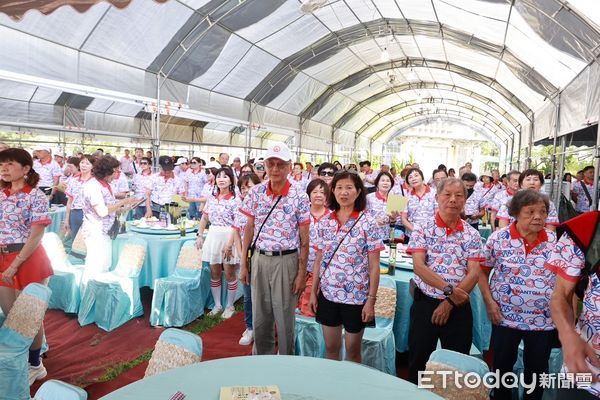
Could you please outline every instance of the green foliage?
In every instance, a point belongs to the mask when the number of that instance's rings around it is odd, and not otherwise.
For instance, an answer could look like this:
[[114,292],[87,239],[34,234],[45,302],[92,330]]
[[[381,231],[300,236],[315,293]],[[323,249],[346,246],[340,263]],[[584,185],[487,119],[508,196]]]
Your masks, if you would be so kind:
[[[591,164],[593,160],[593,149],[588,149],[581,151],[576,147],[572,146],[567,149],[567,153],[565,157],[565,173],[569,172],[573,174],[582,169],[586,166]],[[544,175],[551,173],[552,169],[552,157],[554,153],[554,148],[551,144],[547,146],[535,146],[532,150],[532,168],[538,169],[543,172]],[[557,160],[556,168],[558,168],[558,158]],[[561,149],[557,147],[557,152]]]

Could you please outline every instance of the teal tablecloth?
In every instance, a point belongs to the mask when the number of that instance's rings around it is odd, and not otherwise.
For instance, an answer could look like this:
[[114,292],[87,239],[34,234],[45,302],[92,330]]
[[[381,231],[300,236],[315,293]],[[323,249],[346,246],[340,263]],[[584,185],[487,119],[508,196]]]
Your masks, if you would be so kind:
[[[401,263],[398,263],[393,278],[396,282],[397,292],[397,297],[396,310],[393,329],[394,333],[396,348],[397,352],[404,352],[408,351],[408,336],[410,321],[410,311],[413,301],[409,291],[409,285],[410,279],[414,277],[414,272],[411,270],[400,269]],[[473,343],[482,352],[489,349],[491,333],[491,323],[488,318],[483,298],[477,285],[472,292],[470,301],[473,315]],[[387,267],[386,261],[382,261],[382,266]],[[411,263],[404,265],[410,269]]]
[[182,237],[178,235],[170,235],[166,236],[158,235],[148,235],[130,232],[119,235],[113,242],[113,265],[116,265],[119,255],[129,238],[136,237],[146,240],[148,244],[147,252],[138,281],[140,287],[147,287],[154,288],[154,279],[165,277],[172,273],[176,264],[180,249],[185,241],[197,239],[195,234]]
[[187,400],[218,400],[221,386],[252,386],[277,385],[282,393],[282,398],[288,400],[372,399],[383,400],[409,399],[413,400],[426,399],[442,399],[436,395],[401,379],[355,363],[307,357],[285,356],[249,356],[218,359],[171,370],[130,384],[102,398],[106,400],[131,400],[135,399],[156,400],[167,400],[178,391],[182,392]]
[[492,232],[491,226],[489,225],[485,225],[487,226],[480,226],[479,228],[479,232],[483,242],[485,243],[491,234]]
[[[46,232],[52,232],[60,234],[61,228],[63,224],[66,214],[66,207],[59,207],[54,211],[49,211],[48,214],[51,220],[51,224],[46,227]],[[57,206],[52,206],[55,207]]]

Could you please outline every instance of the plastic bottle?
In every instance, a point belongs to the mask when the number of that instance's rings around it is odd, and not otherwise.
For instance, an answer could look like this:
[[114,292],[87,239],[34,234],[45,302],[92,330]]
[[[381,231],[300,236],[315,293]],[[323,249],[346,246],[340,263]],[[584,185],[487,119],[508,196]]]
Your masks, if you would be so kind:
[[168,225],[168,214],[166,211],[164,206],[161,206],[159,216],[159,226],[166,228]]
[[396,253],[396,249],[397,245],[395,239],[395,224],[392,224],[390,230],[390,237],[389,242],[390,250],[388,268],[388,275],[395,275]]
[[180,236],[182,237],[186,236],[186,227],[187,215],[187,211],[186,209],[182,209],[181,211],[181,215],[179,221],[179,226]]

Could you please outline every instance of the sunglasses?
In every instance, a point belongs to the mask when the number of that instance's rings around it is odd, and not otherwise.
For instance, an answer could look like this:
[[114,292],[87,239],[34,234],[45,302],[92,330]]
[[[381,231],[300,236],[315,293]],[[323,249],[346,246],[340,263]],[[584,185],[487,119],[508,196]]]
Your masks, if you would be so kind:
[[336,174],[334,173],[336,172],[329,170],[325,171],[321,171],[319,174],[319,176],[327,176],[332,177]]
[[264,171],[264,166],[262,165],[256,165],[256,167],[255,167],[257,171]]
[[191,164],[198,164],[198,162],[196,161],[192,161]]

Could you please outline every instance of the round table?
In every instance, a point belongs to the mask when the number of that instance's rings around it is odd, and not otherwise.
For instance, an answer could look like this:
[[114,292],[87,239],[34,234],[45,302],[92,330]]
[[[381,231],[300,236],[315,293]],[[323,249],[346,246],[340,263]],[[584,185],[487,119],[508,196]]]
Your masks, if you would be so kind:
[[144,239],[148,243],[146,256],[138,280],[140,287],[147,287],[154,288],[154,280],[158,278],[169,276],[174,270],[180,250],[184,242],[196,239],[196,233],[188,234],[182,238],[179,234],[169,235],[159,235],[128,232],[117,236],[113,243],[113,265],[116,265],[121,251],[129,239],[133,237]]
[[51,224],[46,227],[46,232],[52,232],[60,234],[61,228],[63,224],[66,214],[66,207],[53,205],[52,208],[56,207],[54,211],[48,211],[48,215],[51,220]]
[[187,400],[218,400],[221,386],[253,386],[278,385],[284,400],[374,399],[383,400],[404,398],[413,400],[424,399],[442,399],[436,395],[401,379],[355,363],[342,361],[334,361],[310,357],[284,356],[248,356],[213,360],[171,370],[130,384],[102,398],[106,400],[126,400],[130,399],[167,400],[178,391],[182,392]]

